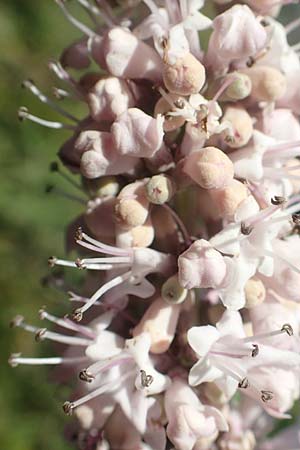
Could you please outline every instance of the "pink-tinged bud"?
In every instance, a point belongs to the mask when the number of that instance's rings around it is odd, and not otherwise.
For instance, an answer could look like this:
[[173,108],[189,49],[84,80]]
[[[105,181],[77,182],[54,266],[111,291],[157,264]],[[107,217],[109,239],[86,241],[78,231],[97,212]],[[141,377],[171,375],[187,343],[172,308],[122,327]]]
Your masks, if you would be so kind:
[[179,279],[181,286],[187,289],[198,288],[206,288],[211,287],[215,288],[221,285],[226,275],[226,265],[223,257],[220,252],[215,250],[208,241],[202,239],[196,241],[183,253],[178,257]]
[[158,116],[156,119],[148,115],[142,111],[136,108],[130,108],[115,120],[111,128],[112,135],[114,144],[118,153],[122,155],[126,155],[141,158],[148,158],[154,155],[160,148],[163,142],[163,137],[164,133],[163,128],[163,124],[164,120],[162,116]]
[[287,87],[287,83],[286,78],[278,69],[268,66],[264,66],[254,65],[253,67],[243,70],[243,74],[244,73],[250,77],[252,85],[251,98],[255,101],[260,101],[271,102],[276,101],[282,98],[286,91]]
[[87,40],[86,38],[75,42],[65,49],[64,50],[60,58],[60,61],[63,67],[69,67],[78,70],[84,69],[88,68],[91,62],[87,45]]
[[225,83],[228,80],[233,80],[231,84],[227,88],[224,92],[222,99],[229,101],[235,101],[242,100],[249,96],[251,92],[252,88],[252,84],[250,78],[245,74],[238,72],[233,72],[226,76],[223,80]]
[[237,209],[242,202],[248,197],[249,193],[247,188],[244,184],[237,180],[233,179],[229,185],[222,189],[214,189],[209,191],[209,193],[215,207],[216,207],[220,217],[225,218],[232,219]]
[[201,187],[205,189],[217,189],[222,188],[229,184],[233,179],[234,173],[233,164],[226,154],[217,148],[215,147],[207,147],[203,149],[193,152],[185,158],[183,171],[188,175]]
[[216,69],[222,70],[226,70],[230,63],[234,63],[245,62],[250,57],[255,55],[265,47],[267,38],[266,31],[249,7],[245,5],[235,5],[215,18],[213,22],[213,32],[210,38],[207,56],[207,61],[209,65]]
[[116,200],[115,211],[115,216],[117,221],[119,225],[125,228],[131,228],[139,226],[144,224],[148,216],[149,210],[149,202],[147,198],[146,193],[145,185],[148,180],[142,180],[129,184],[122,189],[119,194]]
[[134,227],[129,229],[118,226],[116,228],[116,245],[121,248],[147,247],[151,245],[155,237],[154,228],[151,221],[150,217],[148,217],[144,224]]
[[229,122],[231,125],[231,129],[230,134],[226,134],[225,139],[228,146],[234,148],[238,148],[243,146],[247,144],[252,136],[253,132],[253,124],[252,119],[248,112],[244,108],[237,106],[230,106],[226,108],[225,113],[222,120],[224,122]]
[[[101,52],[94,46],[93,58],[102,65],[104,60],[106,66],[109,72],[116,77],[132,79],[148,79],[155,83],[160,82],[162,77],[162,60],[156,51],[151,47],[140,40],[132,33],[128,29],[117,27],[108,31],[107,35],[103,39],[101,43]],[[97,54],[100,53],[100,58]]]
[[146,194],[149,202],[156,204],[161,205],[167,202],[171,199],[175,192],[175,185],[171,178],[163,174],[159,174],[161,175],[156,175],[151,178],[148,182],[146,186]]
[[[167,132],[173,131],[181,127],[185,123],[185,119],[183,116],[177,115],[176,116],[168,114],[173,111],[172,107],[168,101],[162,96],[158,101],[155,106],[154,113],[155,118],[160,114],[164,117],[164,131]],[[183,101],[181,97],[175,94],[167,94],[171,100],[177,108],[183,105]]]
[[107,77],[96,82],[96,83],[88,93],[87,100],[92,118],[96,121],[103,121],[101,120],[113,121],[118,116],[124,112],[129,108],[134,106],[134,99],[128,84],[125,80],[119,79],[115,77]]
[[170,346],[174,338],[175,333],[180,310],[180,305],[173,304],[175,305],[167,304],[162,298],[158,298],[153,301],[138,324],[133,330],[133,335],[134,337],[144,332],[148,332],[151,337],[151,343],[150,352],[158,354],[166,352]]
[[250,309],[262,303],[265,299],[266,295],[266,291],[265,287],[263,283],[260,279],[254,277],[250,279],[246,282],[245,289],[245,294],[246,302],[245,307]]
[[97,178],[103,175],[113,175],[129,171],[136,165],[136,160],[130,157],[125,156],[121,157],[117,156],[116,152],[114,148],[111,134],[106,132],[101,132],[93,130],[81,132],[75,144],[76,153],[81,154],[80,168],[81,174],[90,179]]
[[186,96],[197,93],[200,91],[204,84],[206,79],[205,68],[202,63],[198,60],[190,53],[187,53],[181,57],[178,57],[173,64],[166,60],[163,71],[163,80],[166,87],[171,93]]

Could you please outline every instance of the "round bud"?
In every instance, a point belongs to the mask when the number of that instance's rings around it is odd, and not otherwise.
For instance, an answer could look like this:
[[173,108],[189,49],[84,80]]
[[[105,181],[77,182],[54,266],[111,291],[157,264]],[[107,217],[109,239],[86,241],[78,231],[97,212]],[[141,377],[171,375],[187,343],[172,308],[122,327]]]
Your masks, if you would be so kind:
[[149,217],[144,224],[128,229],[124,229],[121,227],[117,227],[116,232],[116,245],[119,247],[124,248],[143,247],[147,247],[151,245],[154,239],[155,235],[154,228]]
[[174,64],[165,63],[163,71],[163,80],[167,89],[172,93],[186,96],[193,94],[198,93],[203,86],[206,80],[205,69],[201,62],[196,59],[191,53],[186,53],[182,58],[178,58]]
[[239,181],[233,179],[229,185],[222,189],[214,189],[209,191],[210,196],[214,203],[221,218],[232,218],[234,215],[238,207],[249,195],[247,187]]
[[232,181],[234,173],[233,164],[226,154],[217,148],[215,147],[207,147],[201,150],[196,151],[187,156],[184,163],[183,171],[188,175],[201,187],[205,189],[219,189],[224,187]]
[[265,299],[266,294],[266,290],[264,285],[262,281],[259,279],[254,277],[250,279],[246,282],[245,288],[245,292],[246,302],[245,307],[248,308],[252,308],[262,303]]
[[251,80],[248,75],[238,72],[234,72],[224,79],[229,79],[233,78],[234,80],[226,90],[225,89],[224,95],[226,98],[226,100],[232,101],[236,101],[241,100],[245,98],[250,95],[252,87]]
[[146,181],[142,180],[129,184],[122,189],[118,196],[116,200],[115,211],[115,216],[117,221],[122,227],[127,228],[131,228],[139,226],[144,224],[148,216],[149,201],[146,196],[145,186],[145,182]]
[[242,71],[251,79],[252,86],[251,97],[254,101],[259,101],[272,102],[278,100],[284,95],[287,87],[286,78],[278,69],[272,67],[266,66],[261,66],[257,65]]
[[236,148],[242,147],[247,144],[252,136],[253,132],[253,123],[251,117],[245,109],[241,107],[235,106],[230,106],[226,108],[225,113],[223,117],[222,122],[228,121],[231,125],[232,129],[230,135],[227,134],[224,139],[229,147]]
[[159,174],[161,175],[156,175],[151,178],[148,182],[146,186],[146,193],[148,200],[152,203],[161,205],[169,201],[172,197],[174,193],[175,189],[174,184],[170,178],[163,174]]
[[105,176],[98,179],[91,179],[83,178],[82,182],[83,182],[84,187],[89,194],[94,197],[100,198],[107,197],[114,197],[119,193],[120,186],[116,177],[112,176]]
[[161,289],[161,293],[163,300],[170,304],[179,304],[183,302],[186,298],[188,293],[188,290],[182,287],[179,283],[178,279],[178,275],[177,274],[172,276],[163,284]]

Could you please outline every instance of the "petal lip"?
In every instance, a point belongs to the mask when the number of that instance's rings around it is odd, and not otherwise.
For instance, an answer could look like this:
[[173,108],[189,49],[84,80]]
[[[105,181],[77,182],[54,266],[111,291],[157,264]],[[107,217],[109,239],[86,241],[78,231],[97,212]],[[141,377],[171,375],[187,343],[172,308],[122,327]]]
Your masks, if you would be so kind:
[[214,327],[210,325],[206,325],[208,326],[193,327],[189,329],[187,335],[188,343],[197,354],[201,357],[205,356],[209,351],[213,344],[219,339],[220,335],[219,331]]

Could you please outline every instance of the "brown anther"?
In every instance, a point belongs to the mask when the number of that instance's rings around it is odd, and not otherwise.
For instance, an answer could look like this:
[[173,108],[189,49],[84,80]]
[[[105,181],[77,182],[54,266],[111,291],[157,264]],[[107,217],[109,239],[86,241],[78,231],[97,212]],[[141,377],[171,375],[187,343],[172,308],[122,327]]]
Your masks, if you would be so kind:
[[83,369],[79,374],[79,379],[82,381],[90,383],[96,378],[86,370],[88,369]]
[[39,318],[42,320],[44,320],[46,316],[46,307],[44,306],[41,308],[40,308],[39,312],[38,310]]
[[54,256],[52,256],[48,258],[48,264],[50,267],[54,267],[57,261],[57,258]]
[[18,111],[18,119],[21,121],[25,120],[27,117],[28,113],[28,109],[25,107],[20,107]]
[[252,344],[253,349],[251,353],[252,358],[253,357],[256,357],[259,353],[259,346],[256,344]]
[[81,241],[83,238],[83,232],[82,227],[78,227],[78,228],[75,234],[75,240],[77,240]]
[[18,362],[17,364],[16,359],[20,357],[21,355],[21,353],[12,353],[9,358],[8,360],[8,364],[12,367],[13,367],[13,368],[18,366]]
[[248,226],[243,222],[242,221],[240,228],[242,234],[247,236],[250,235],[253,230],[253,226]]
[[83,316],[83,314],[81,308],[79,308],[75,310],[72,314],[72,319],[77,322],[80,322],[82,320]]
[[247,62],[246,64],[249,68],[253,66],[255,62],[255,59],[252,57],[250,57]]
[[145,371],[144,370],[140,370],[141,376],[141,381],[142,387],[149,387],[152,383],[154,379],[152,375],[147,375]]
[[184,101],[181,99],[177,99],[174,103],[174,104],[177,108],[182,109],[184,108]]
[[39,342],[40,341],[44,339],[45,335],[46,331],[47,333],[47,328],[42,328],[38,330],[37,331],[35,334],[35,341]]
[[76,266],[81,270],[85,269],[85,267],[81,259],[79,258],[78,257],[75,261]]
[[263,402],[267,402],[273,399],[274,397],[274,393],[271,391],[262,390],[261,393],[261,399]]
[[74,407],[74,404],[72,402],[68,401],[66,401],[63,405],[63,409],[64,413],[68,415],[72,415]]
[[247,389],[249,386],[249,382],[247,378],[244,378],[239,382],[238,387],[242,389]]
[[266,27],[270,25],[270,22],[265,18],[263,18],[260,22],[263,27]]
[[299,226],[300,224],[300,214],[294,214],[293,213],[292,218],[294,224]]
[[284,324],[281,329],[281,331],[287,332],[286,333],[290,336],[292,336],[294,333],[292,326],[289,324]]
[[54,162],[51,162],[49,168],[51,172],[58,172],[59,170],[59,166],[57,162],[56,161],[52,161]]
[[20,326],[24,320],[24,317],[22,315],[18,315],[16,316],[11,320],[9,324],[10,328],[14,328]]
[[227,134],[227,135],[224,140],[225,140],[226,143],[230,144],[235,142],[234,136],[230,134]]
[[277,205],[281,205],[286,202],[286,198],[282,196],[274,196],[271,200],[272,205],[279,206]]

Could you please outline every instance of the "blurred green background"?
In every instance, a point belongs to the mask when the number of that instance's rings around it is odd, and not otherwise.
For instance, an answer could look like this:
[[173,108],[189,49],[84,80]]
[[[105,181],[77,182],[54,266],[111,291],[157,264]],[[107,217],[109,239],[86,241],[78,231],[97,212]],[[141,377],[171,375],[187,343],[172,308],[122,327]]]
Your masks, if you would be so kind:
[[[67,387],[57,388],[49,376],[49,370],[45,367],[20,366],[14,370],[6,363],[11,352],[21,352],[25,356],[54,356],[56,351],[45,343],[37,344],[31,336],[21,330],[9,330],[9,320],[18,313],[24,315],[29,322],[40,324],[37,313],[42,305],[47,304],[51,310],[57,312],[67,311],[67,303],[63,295],[41,286],[40,279],[49,273],[47,258],[51,254],[63,255],[64,229],[71,220],[83,210],[81,205],[64,199],[54,194],[45,195],[45,186],[49,182],[73,191],[58,175],[49,172],[49,163],[55,159],[59,146],[69,134],[65,132],[45,129],[29,122],[20,123],[17,118],[17,107],[24,104],[33,112],[46,118],[54,119],[58,117],[21,88],[21,81],[27,78],[33,78],[40,88],[51,95],[51,87],[57,82],[47,69],[47,61],[58,56],[64,45],[81,35],[68,24],[52,0],[2,0],[0,4],[1,80],[0,88],[1,182],[0,196],[1,232],[0,236],[1,268],[0,275],[2,311],[0,320],[1,346],[0,444],[2,450],[58,450],[72,448],[63,438],[63,429],[68,420],[61,411],[61,405],[70,393]],[[286,10],[291,18],[299,14],[299,7],[289,6]],[[81,116],[78,105],[70,106],[73,113]]]

